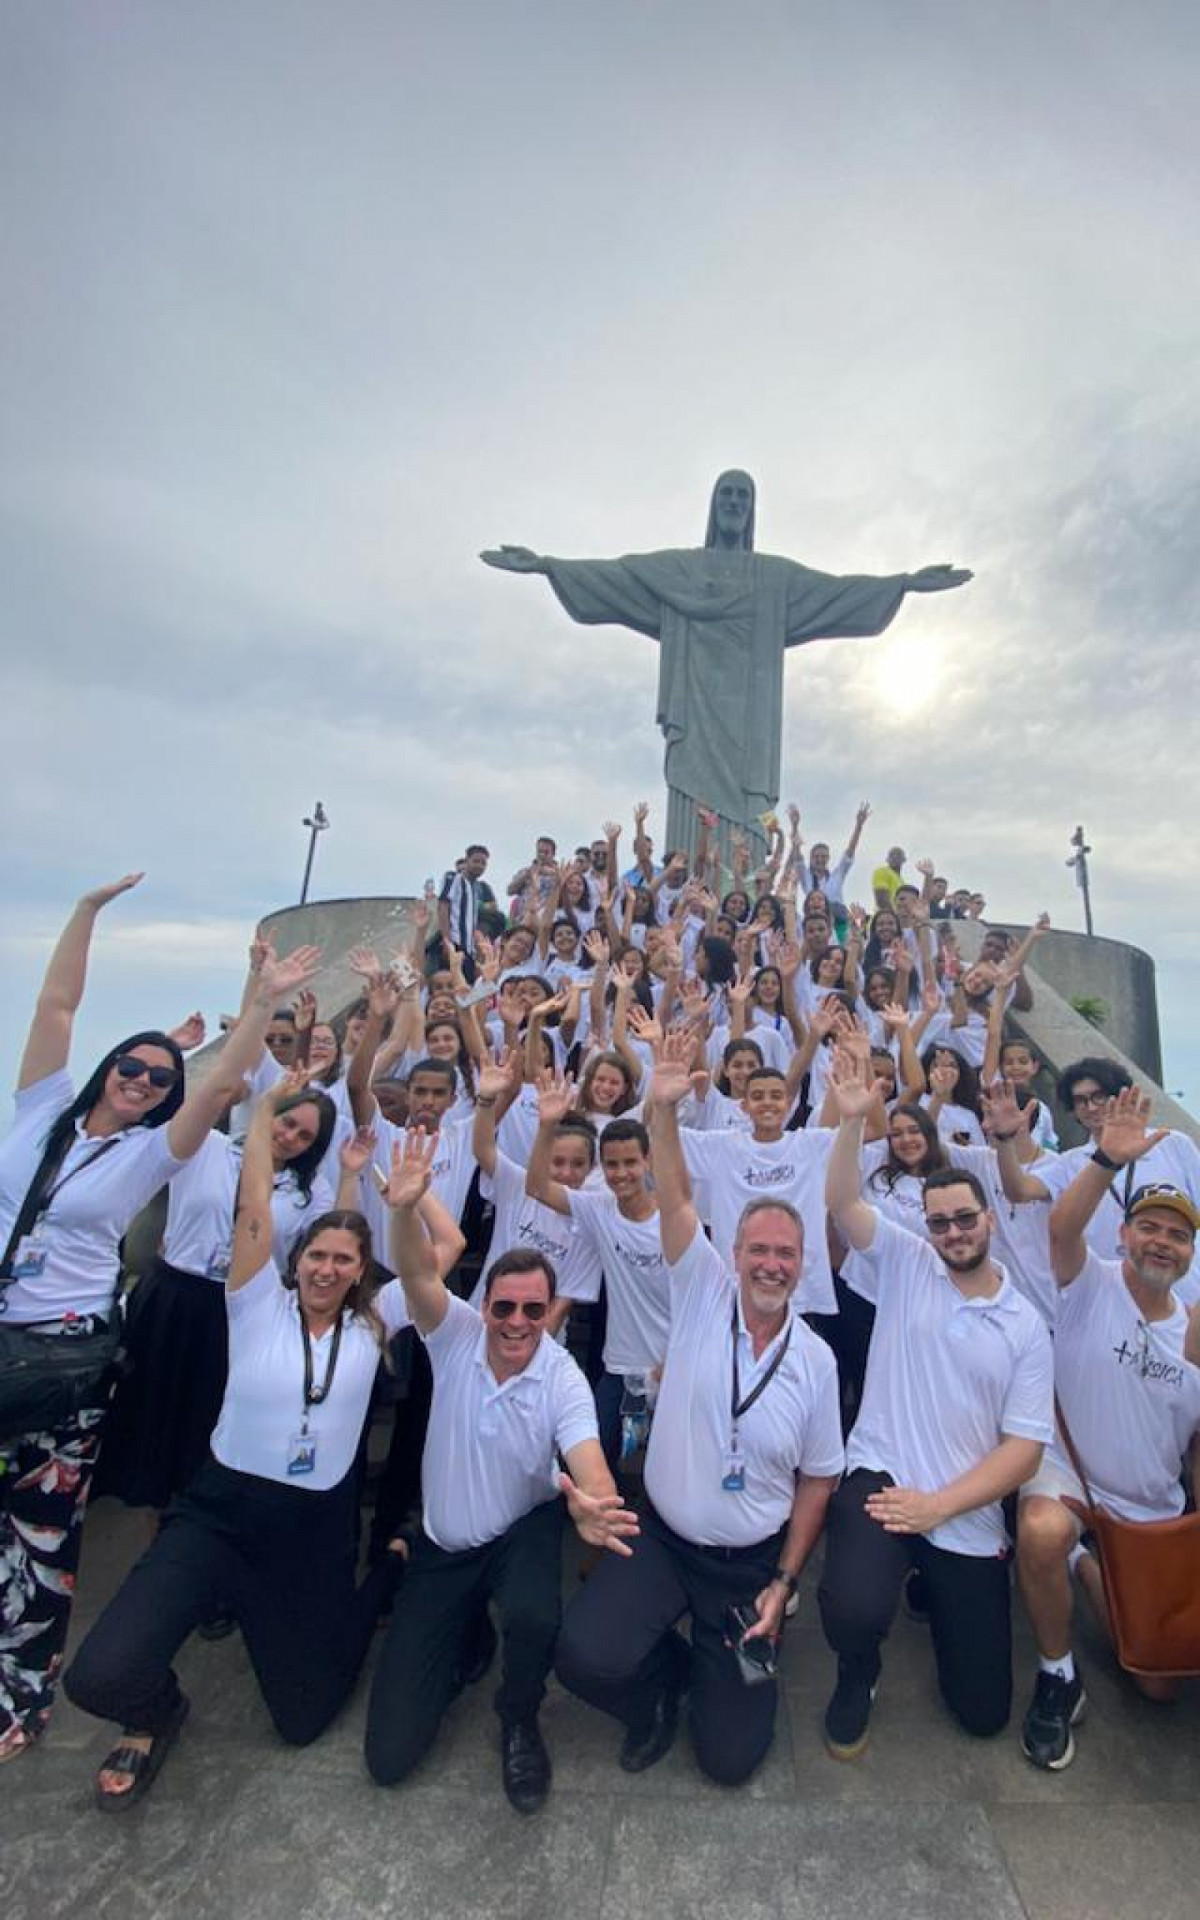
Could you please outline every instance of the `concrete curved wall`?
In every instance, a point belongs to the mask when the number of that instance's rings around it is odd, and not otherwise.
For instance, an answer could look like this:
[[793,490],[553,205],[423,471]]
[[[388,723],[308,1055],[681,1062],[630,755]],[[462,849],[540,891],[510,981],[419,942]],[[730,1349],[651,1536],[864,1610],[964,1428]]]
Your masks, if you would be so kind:
[[[1104,1002],[1108,1014],[1098,1031],[1154,1081],[1162,1085],[1162,1061],[1154,961],[1148,953],[1124,942],[1055,930],[1039,940],[1031,962],[1039,978],[1069,1002],[1084,996]],[[1007,929],[1019,938],[1027,929],[1015,927]]]

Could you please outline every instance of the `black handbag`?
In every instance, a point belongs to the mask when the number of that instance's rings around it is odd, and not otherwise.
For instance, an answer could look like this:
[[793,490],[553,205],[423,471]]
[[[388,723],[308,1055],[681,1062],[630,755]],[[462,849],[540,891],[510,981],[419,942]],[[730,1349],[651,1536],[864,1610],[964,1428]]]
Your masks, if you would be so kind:
[[[68,1321],[60,1331],[44,1331],[28,1326],[10,1325],[0,1316],[0,1446],[21,1436],[49,1431],[68,1423],[85,1408],[105,1407],[116,1376],[120,1354],[122,1325],[116,1300],[121,1278],[118,1272],[111,1309],[106,1319],[83,1318],[77,1332]],[[0,1268],[0,1315],[3,1310],[3,1293],[17,1278],[11,1269],[14,1252],[48,1203],[45,1197],[66,1153],[66,1142],[61,1156],[44,1155],[15,1219]],[[78,1174],[108,1149],[114,1139],[72,1170]]]

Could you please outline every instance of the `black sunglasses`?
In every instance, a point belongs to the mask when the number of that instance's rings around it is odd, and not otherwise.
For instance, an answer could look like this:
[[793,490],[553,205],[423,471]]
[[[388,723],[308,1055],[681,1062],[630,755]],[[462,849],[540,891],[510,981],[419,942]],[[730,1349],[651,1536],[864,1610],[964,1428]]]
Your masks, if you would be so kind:
[[513,1317],[519,1308],[530,1322],[540,1322],[548,1312],[547,1303],[536,1301],[524,1303],[505,1298],[498,1300],[494,1299],[488,1302],[489,1311],[493,1317],[499,1320],[506,1320]]
[[178,1082],[179,1072],[176,1068],[149,1064],[133,1054],[117,1056],[114,1065],[118,1075],[122,1080],[133,1081],[145,1075],[152,1087],[161,1090],[170,1088]]
[[926,1227],[930,1234],[936,1237],[945,1236],[953,1227],[963,1232],[970,1231],[982,1217],[983,1209],[971,1210],[962,1209],[949,1215],[926,1215]]

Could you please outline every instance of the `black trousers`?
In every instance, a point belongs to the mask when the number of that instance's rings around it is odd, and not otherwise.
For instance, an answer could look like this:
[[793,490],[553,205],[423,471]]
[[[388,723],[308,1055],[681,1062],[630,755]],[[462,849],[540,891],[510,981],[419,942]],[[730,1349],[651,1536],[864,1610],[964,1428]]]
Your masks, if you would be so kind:
[[432,1401],[433,1373],[425,1346],[413,1328],[404,1328],[392,1345],[406,1376],[404,1393],[396,1403],[388,1453],[375,1490],[375,1502],[369,1541],[369,1559],[373,1566],[381,1561],[390,1542],[421,1501],[421,1465]]
[[[566,1611],[556,1662],[558,1677],[570,1691],[638,1732],[649,1723],[657,1697],[665,1686],[689,1687],[689,1728],[694,1751],[702,1771],[721,1784],[739,1784],[755,1770],[772,1743],[778,1688],[774,1680],[748,1686],[725,1639],[725,1610],[734,1604],[750,1608],[777,1568],[783,1533],[744,1549],[704,1548],[676,1535],[655,1511],[647,1511],[630,1559],[607,1555]],[[691,1615],[691,1651],[673,1628],[686,1613]]]
[[210,1459],[189,1489],[168,1510],[157,1538],[89,1632],[64,1676],[64,1690],[81,1709],[140,1732],[157,1733],[169,1719],[181,1692],[171,1662],[194,1627],[222,1612],[238,1620],[267,1706],[280,1736],[292,1744],[306,1744],[322,1733],[354,1687],[384,1596],[386,1569],[356,1589],[353,1545],[356,1489],[354,1473],[328,1492],[312,1492],[229,1470]]
[[560,1498],[534,1508],[495,1539],[481,1546],[450,1553],[422,1534],[416,1542],[399,1590],[373,1680],[366,1732],[366,1761],[373,1778],[384,1786],[399,1782],[417,1765],[432,1744],[443,1716],[458,1691],[463,1654],[475,1635],[481,1609],[494,1600],[499,1618],[502,1650],[502,1678],[494,1703],[505,1726],[533,1719],[541,1707],[561,1614],[561,1546],[565,1508]]
[[839,1657],[878,1673],[881,1646],[895,1618],[905,1577],[912,1566],[920,1570],[927,1590],[931,1631],[939,1684],[944,1700],[966,1731],[985,1737],[999,1732],[1007,1723],[1011,1708],[1012,1677],[1009,1557],[980,1557],[942,1550],[920,1536],[887,1533],[864,1509],[867,1496],[895,1482],[885,1473],[860,1468],[847,1477],[832,1498],[827,1514],[825,1566],[818,1597],[826,1639]]

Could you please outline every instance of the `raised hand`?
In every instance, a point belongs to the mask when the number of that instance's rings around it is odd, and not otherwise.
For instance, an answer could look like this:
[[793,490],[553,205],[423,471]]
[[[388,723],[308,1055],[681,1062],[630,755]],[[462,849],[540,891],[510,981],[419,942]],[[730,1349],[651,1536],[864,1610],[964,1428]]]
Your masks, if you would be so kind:
[[566,1499],[569,1514],[580,1536],[587,1544],[607,1549],[625,1557],[631,1557],[632,1549],[626,1542],[640,1534],[640,1526],[636,1514],[627,1507],[620,1493],[589,1495],[579,1488],[568,1473],[563,1472],[559,1477],[559,1485]]
[[650,1083],[649,1098],[652,1105],[675,1106],[690,1092],[690,1077],[695,1051],[695,1035],[687,1028],[673,1028],[665,1036],[658,1054]]
[[718,815],[714,810],[707,806],[698,803],[696,807],[697,819],[711,831],[718,825]]
[[390,1175],[383,1198],[390,1209],[414,1209],[431,1186],[433,1166],[439,1142],[437,1130],[429,1133],[421,1126],[409,1130],[394,1142]]
[[970,581],[973,577],[972,570],[956,568],[949,563],[940,563],[924,567],[906,577],[905,586],[906,591],[923,592],[937,592],[958,587]]
[[726,986],[726,996],[731,1005],[747,1004],[753,993],[757,970],[752,968],[748,970],[738,966],[734,982]]
[[919,860],[915,863],[917,871],[927,878],[932,879],[934,875],[934,863],[929,858],[924,858]]
[[360,1127],[344,1141],[339,1151],[339,1162],[343,1173],[357,1176],[361,1175],[370,1161],[375,1149],[377,1137],[373,1127]]
[[609,842],[615,844],[621,837],[622,829],[620,824],[610,820],[603,823],[602,829],[603,837]]
[[980,1096],[985,1129],[993,1139],[1000,1140],[1018,1133],[1029,1124],[1037,1108],[1032,1102],[1024,1111],[1019,1106],[1013,1081],[999,1076],[988,1089],[980,1088]]
[[909,1027],[910,1019],[907,1009],[896,1002],[891,1002],[879,1009],[880,1019],[889,1032],[898,1034]]
[[607,980],[607,985],[612,988],[618,999],[628,999],[633,990],[633,978],[619,966],[613,966],[608,969]]
[[1152,1110],[1151,1098],[1134,1087],[1126,1087],[1108,1102],[1103,1126],[1095,1144],[1107,1156],[1121,1165],[1131,1164],[1141,1158],[1168,1135],[1169,1129],[1161,1128],[1150,1131],[1147,1124]]
[[170,1031],[169,1037],[173,1038],[182,1052],[191,1051],[202,1044],[206,1035],[206,1024],[202,1013],[196,1011],[187,1017]]
[[497,548],[480,551],[479,557],[484,563],[494,568],[522,573],[537,573],[545,570],[545,564],[541,557],[528,548],[517,545],[503,544]]
[[479,1067],[476,1084],[477,1100],[497,1100],[507,1094],[521,1065],[520,1050],[509,1045],[503,1052],[498,1061],[488,1060]]
[[575,1102],[576,1090],[572,1076],[558,1075],[548,1069],[543,1069],[537,1076],[539,1123],[543,1126],[556,1127],[567,1117]]
[[89,907],[94,911],[98,911],[122,894],[137,886],[145,876],[143,871],[128,873],[113,883],[104,884],[90,890],[82,896],[80,904]]
[[272,955],[265,960],[259,974],[260,990],[278,1002],[286,1000],[309,981],[318,970],[321,962],[321,951],[314,946],[298,947],[295,951],[281,960]]
[[401,998],[402,990],[398,981],[389,973],[378,972],[367,981],[367,996],[369,1011],[373,1018],[385,1021],[395,1013]]
[[594,967],[608,967],[610,955],[610,945],[603,935],[593,928],[585,935],[582,943],[584,952]]
[[799,972],[803,962],[803,950],[800,944],[796,941],[784,937],[777,938],[772,949],[772,957],[779,970],[782,979],[786,982],[793,979]]
[[869,1064],[841,1045],[836,1049],[829,1079],[829,1086],[841,1120],[848,1121],[866,1118],[882,1089],[882,1083],[871,1079]]
[[293,1009],[295,1030],[298,1034],[308,1030],[315,1024],[318,1003],[315,995],[308,989],[303,989],[295,998]]
[[658,1020],[646,1012],[636,1001],[628,1010],[627,1022],[630,1034],[640,1043],[649,1046],[655,1053],[663,1041],[663,1030]]
[[306,1064],[291,1067],[262,1094],[262,1102],[272,1111],[277,1111],[292,1097],[305,1091],[311,1075],[311,1068]]
[[650,810],[648,801],[640,801],[635,804],[633,815],[635,828],[639,830],[643,829]]
[[958,1080],[958,1070],[951,1064],[943,1062],[932,1065],[928,1075],[930,1092],[944,1102],[951,1102]]
[[368,981],[381,972],[380,963],[375,953],[362,947],[356,947],[351,949],[347,956],[347,965],[354,974]]
[[856,823],[860,829],[864,826],[871,813],[870,803],[865,800],[860,803],[856,813]]

